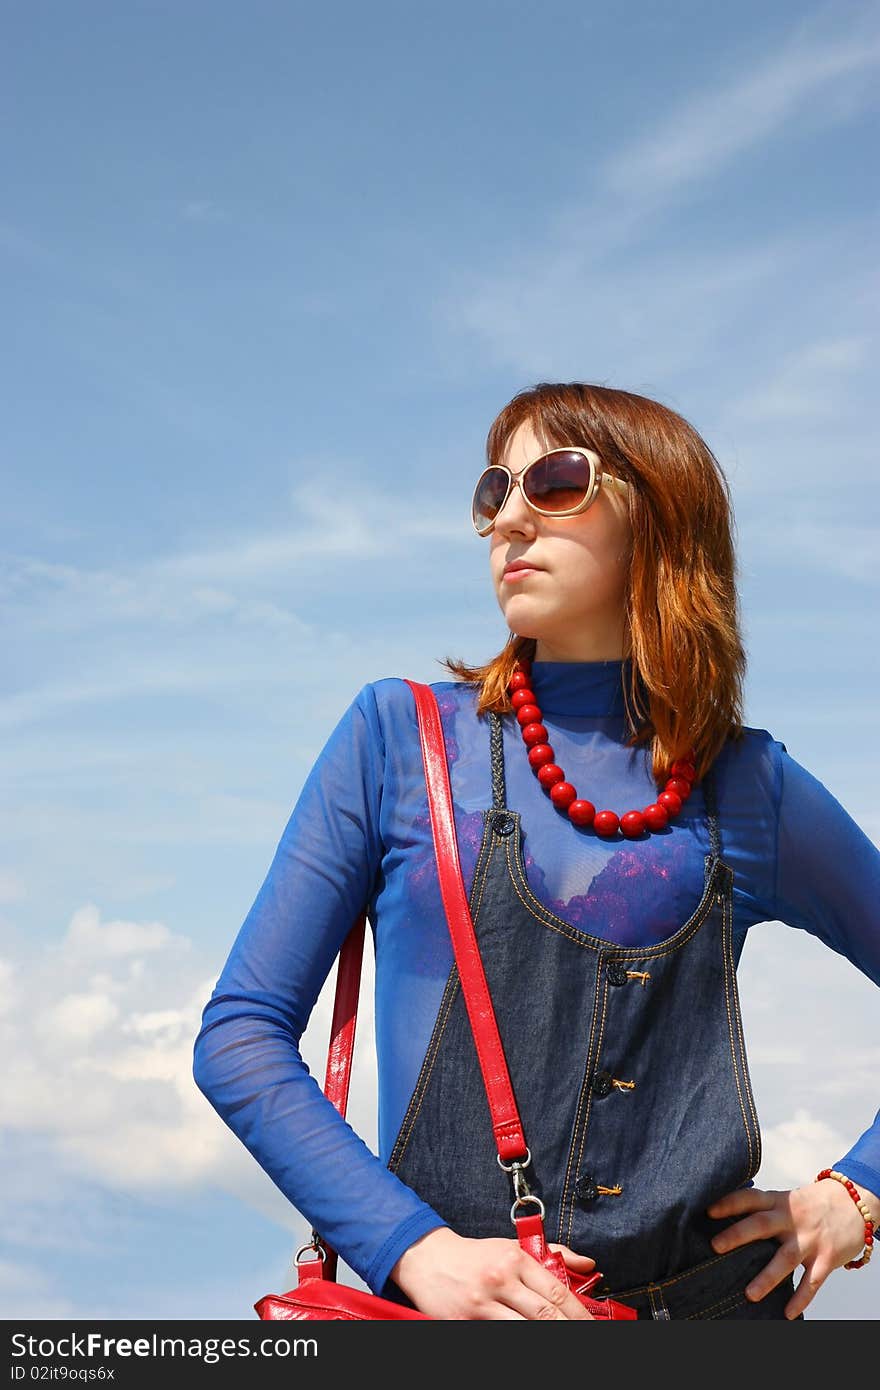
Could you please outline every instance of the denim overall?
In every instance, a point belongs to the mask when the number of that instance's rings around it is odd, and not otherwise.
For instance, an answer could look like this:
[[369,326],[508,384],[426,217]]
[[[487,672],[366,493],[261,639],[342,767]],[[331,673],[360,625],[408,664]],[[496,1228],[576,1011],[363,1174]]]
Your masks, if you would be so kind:
[[[525,879],[519,814],[506,805],[501,721],[489,714],[493,806],[484,812],[484,832],[470,895],[471,913],[531,1159],[524,1173],[530,1190],[544,1202],[546,1238],[593,1257],[605,1277],[592,1296],[612,1295],[653,1319],[780,1318],[794,1288],[791,1275],[757,1304],[747,1301],[742,1290],[779,1248],[776,1239],[759,1240],[718,1256],[709,1238],[735,1219],[713,1220],[705,1212],[712,1200],[751,1181],[761,1162],[761,1140],[747,1067],[733,952],[733,871],[723,862],[712,772],[702,780],[711,850],[705,857],[704,893],[694,913],[672,936],[653,946],[621,947],[575,928],[536,900]],[[452,966],[419,1076],[388,1165],[461,1235],[514,1238],[511,1179],[498,1163],[486,1097],[456,965]],[[405,1295],[389,1280],[384,1296],[409,1304]]]

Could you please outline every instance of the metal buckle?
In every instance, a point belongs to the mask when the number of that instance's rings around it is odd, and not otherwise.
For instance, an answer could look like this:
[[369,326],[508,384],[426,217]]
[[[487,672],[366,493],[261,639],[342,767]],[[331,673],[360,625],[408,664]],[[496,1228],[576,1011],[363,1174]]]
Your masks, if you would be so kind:
[[311,1263],[316,1262],[311,1260],[307,1261],[302,1260],[301,1257],[306,1250],[314,1250],[316,1259],[322,1262],[326,1259],[327,1253],[317,1232],[313,1228],[311,1241],[301,1246],[296,1252],[294,1259],[294,1263],[296,1267],[303,1263]]

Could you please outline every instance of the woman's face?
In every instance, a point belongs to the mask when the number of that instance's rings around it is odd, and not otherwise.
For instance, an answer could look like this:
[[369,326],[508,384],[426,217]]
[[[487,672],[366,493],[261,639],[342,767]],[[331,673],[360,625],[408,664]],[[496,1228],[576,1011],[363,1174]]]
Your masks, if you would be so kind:
[[[490,534],[490,568],[497,599],[511,633],[537,639],[535,660],[616,660],[626,655],[624,607],[629,580],[631,533],[625,495],[604,485],[587,511],[568,518],[549,518],[536,513],[526,503],[519,488],[513,488]],[[528,422],[517,428],[500,460],[516,477],[524,466],[547,451]],[[505,566],[519,559],[534,567],[505,574]]]

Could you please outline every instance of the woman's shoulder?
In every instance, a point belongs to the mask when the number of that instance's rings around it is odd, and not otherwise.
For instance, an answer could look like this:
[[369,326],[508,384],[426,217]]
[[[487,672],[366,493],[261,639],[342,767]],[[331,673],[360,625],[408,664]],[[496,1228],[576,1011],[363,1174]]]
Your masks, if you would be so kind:
[[740,738],[736,738],[732,736],[728,738],[719,755],[736,760],[752,758],[765,758],[787,750],[785,744],[766,728],[742,725]]
[[[405,676],[392,676],[380,678],[364,685],[358,698],[367,698],[373,701],[380,718],[384,721],[406,719],[416,722],[414,695]],[[442,715],[462,708],[475,709],[478,688],[472,683],[454,680],[416,682],[428,685],[434,694]]]
[[758,791],[762,792],[771,803],[778,804],[781,787],[782,760],[787,751],[785,743],[766,728],[742,725],[739,737],[729,737],[718,754],[713,769],[719,777],[721,795],[726,791],[729,796],[741,795],[746,801]]

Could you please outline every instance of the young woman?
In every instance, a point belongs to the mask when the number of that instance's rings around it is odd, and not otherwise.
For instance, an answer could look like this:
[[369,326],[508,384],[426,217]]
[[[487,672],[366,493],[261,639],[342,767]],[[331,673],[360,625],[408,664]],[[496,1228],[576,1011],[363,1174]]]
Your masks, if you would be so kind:
[[[448,660],[453,679],[432,686],[440,704],[465,886],[530,1153],[528,1188],[544,1202],[546,1234],[575,1273],[603,1272],[598,1288],[656,1318],[799,1318],[829,1273],[867,1255],[880,1213],[880,1114],[844,1156],[827,1155],[836,1176],[775,1193],[754,1187],[761,1151],[734,976],[749,927],[773,919],[812,933],[880,984],[880,853],[835,798],[766,731],[741,725],[743,670],[729,487],[711,451],[685,419],[657,402],[621,390],[575,383],[538,385],[515,396],[493,423],[473,501],[473,524],[488,546],[492,586],[511,635],[499,655],[482,668]],[[440,898],[414,703],[404,679],[393,677],[364,685],[338,724],[313,767],[204,1014],[193,1057],[197,1084],[290,1200],[372,1290],[441,1319],[587,1319],[580,1300],[517,1245],[510,1218],[511,1182],[496,1160],[488,1109]],[[380,1156],[376,1156],[337,1113],[303,1063],[297,1044],[346,934],[366,903],[375,943]]]

